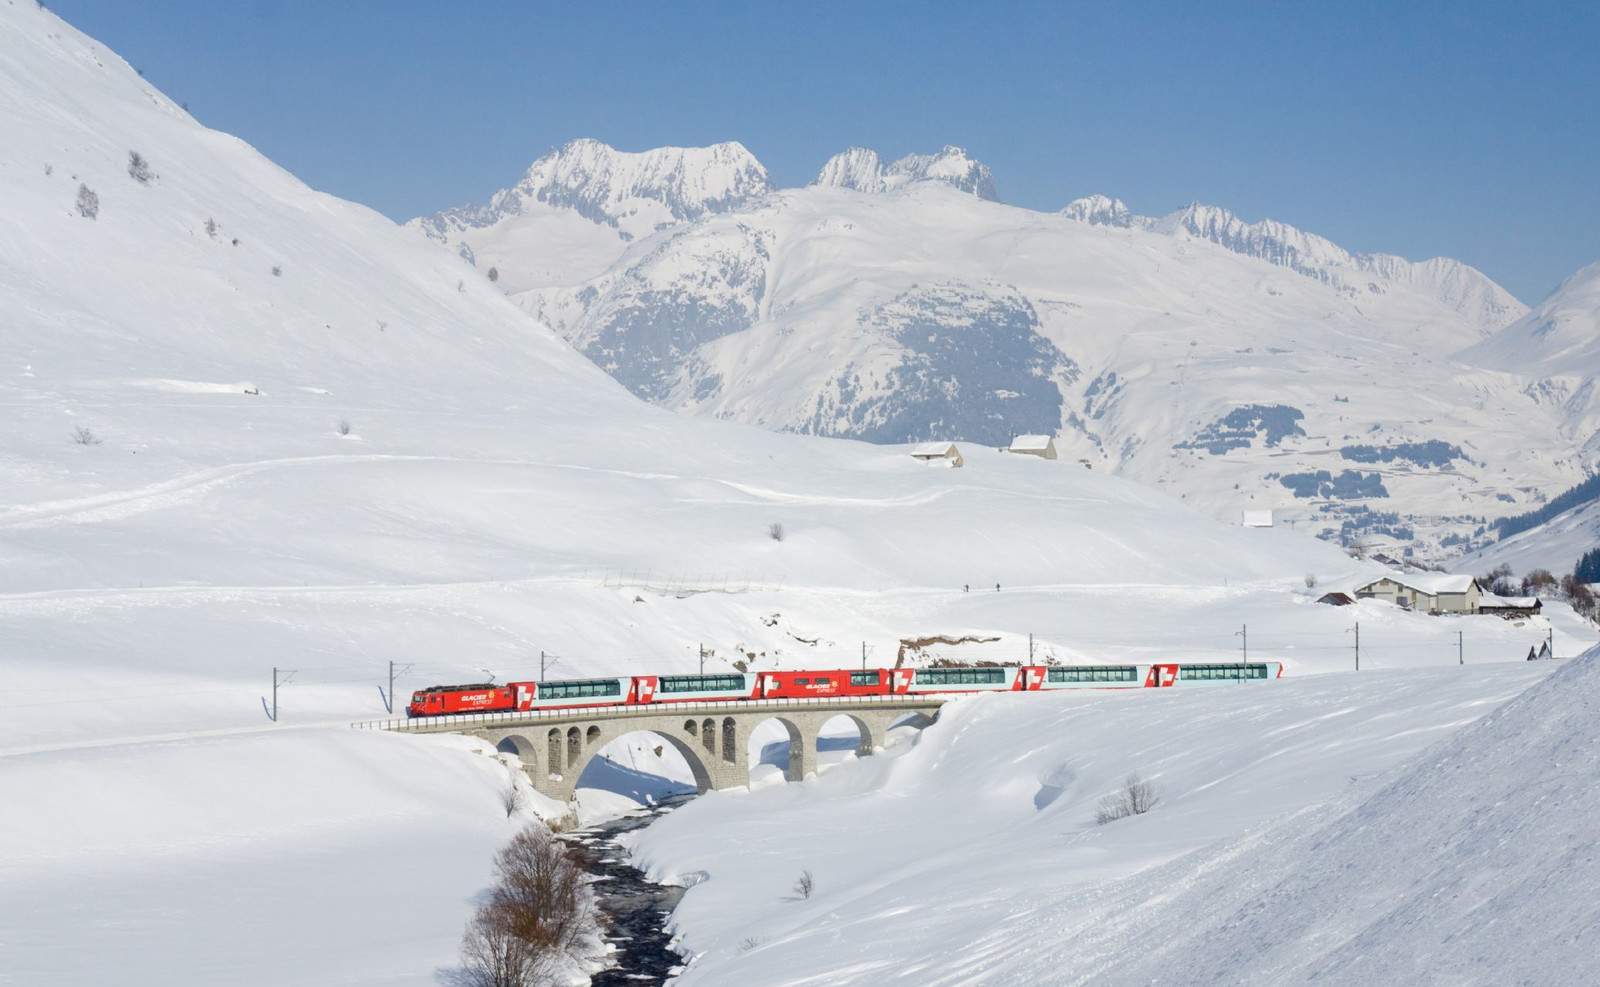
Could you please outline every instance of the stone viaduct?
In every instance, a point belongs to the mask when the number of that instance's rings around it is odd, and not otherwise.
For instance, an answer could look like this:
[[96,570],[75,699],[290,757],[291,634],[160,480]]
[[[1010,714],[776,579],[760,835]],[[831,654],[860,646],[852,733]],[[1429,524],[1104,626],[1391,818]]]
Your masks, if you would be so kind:
[[753,729],[770,719],[785,727],[789,737],[788,781],[798,781],[815,770],[816,741],[825,723],[841,715],[853,720],[860,737],[858,756],[866,756],[881,748],[887,730],[898,722],[931,723],[949,696],[905,696],[683,703],[473,714],[356,723],[354,727],[412,733],[462,733],[482,738],[503,751],[516,753],[537,791],[564,802],[573,798],[578,780],[594,756],[609,742],[631,733],[647,730],[673,746],[690,766],[699,792],[749,785],[749,744]]

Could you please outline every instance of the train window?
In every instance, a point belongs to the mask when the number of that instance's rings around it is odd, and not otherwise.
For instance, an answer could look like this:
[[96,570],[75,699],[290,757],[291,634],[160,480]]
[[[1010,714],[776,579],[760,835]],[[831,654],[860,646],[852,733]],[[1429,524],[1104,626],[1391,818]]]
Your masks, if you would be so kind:
[[850,673],[850,682],[852,686],[868,686],[877,685],[881,683],[880,672],[876,671],[863,671]]
[[742,690],[746,687],[745,677],[740,674],[716,674],[706,675],[664,676],[659,679],[657,693],[673,693]]
[[1137,669],[1132,666],[1071,666],[1069,667],[1052,667],[1047,672],[1047,682],[1058,683],[1134,682],[1137,677]]
[[811,684],[811,678],[797,678],[794,680],[794,684],[799,685],[807,685]]
[[916,684],[937,686],[954,685],[984,685],[1003,684],[1006,679],[1006,670],[1002,668],[938,668],[938,669],[916,669],[914,680]]
[[819,677],[814,680],[814,684],[821,686],[833,686],[833,680],[828,677]]
[[602,680],[576,680],[538,683],[538,699],[558,699],[621,696],[620,679],[604,679]]
[[1179,677],[1181,680],[1202,681],[1235,681],[1258,678],[1263,679],[1267,677],[1267,667],[1263,664],[1244,665],[1240,664],[1214,664],[1210,665],[1181,665]]

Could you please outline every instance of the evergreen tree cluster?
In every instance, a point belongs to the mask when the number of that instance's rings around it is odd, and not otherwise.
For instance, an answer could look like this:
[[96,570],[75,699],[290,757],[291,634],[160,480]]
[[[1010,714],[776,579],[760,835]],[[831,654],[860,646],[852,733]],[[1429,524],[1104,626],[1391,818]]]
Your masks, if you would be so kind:
[[1600,499],[1600,473],[1592,475],[1537,509],[1526,513],[1499,519],[1493,525],[1499,533],[1499,538],[1504,539],[1537,526],[1572,508]]
[[1575,581],[1587,584],[1600,583],[1600,546],[1585,553],[1576,564],[1573,573]]

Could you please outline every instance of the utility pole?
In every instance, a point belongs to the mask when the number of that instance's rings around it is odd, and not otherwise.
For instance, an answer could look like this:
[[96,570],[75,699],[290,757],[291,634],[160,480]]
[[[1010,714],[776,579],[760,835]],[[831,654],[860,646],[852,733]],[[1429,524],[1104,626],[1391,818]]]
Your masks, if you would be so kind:
[[389,687],[386,695],[381,688],[380,692],[383,696],[384,704],[388,712],[392,714],[394,710],[393,705],[395,693],[394,684],[397,674],[407,674],[413,666],[409,663],[397,671],[395,662],[391,660],[389,664]]
[[1028,655],[1030,664],[1032,664],[1034,657],[1034,636],[1030,631],[1029,635],[1028,646]]
[[704,664],[706,653],[702,643],[697,645],[699,661],[699,672],[702,676],[704,673]]
[[866,671],[867,665],[867,646],[865,640],[862,643],[862,669]]
[[1464,665],[1464,632],[1458,630],[1458,665]]
[[1554,660],[1555,656],[1553,646],[1553,625],[1547,628],[1547,646],[1550,659]]
[[1242,640],[1241,642],[1242,658],[1244,662],[1248,663],[1248,649],[1247,624],[1241,624],[1241,632],[1236,632],[1236,636],[1240,636]]
[[272,701],[269,709],[266,697],[262,697],[263,706],[272,722],[278,722],[278,690],[280,686],[288,683],[297,670],[284,670],[274,667],[273,672]]
[[1355,670],[1359,672],[1360,664],[1360,644],[1359,621],[1357,621],[1353,629],[1355,637]]
[[558,659],[547,656],[546,652],[541,649],[540,656],[540,672],[539,679],[541,682],[545,680],[547,665],[557,663]]

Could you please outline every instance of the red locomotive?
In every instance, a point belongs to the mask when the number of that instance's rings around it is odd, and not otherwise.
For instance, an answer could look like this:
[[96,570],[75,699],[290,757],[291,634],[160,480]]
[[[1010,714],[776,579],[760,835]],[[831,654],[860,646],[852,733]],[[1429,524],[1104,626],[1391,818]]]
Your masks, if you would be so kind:
[[1273,679],[1282,676],[1282,663],[1184,663],[1098,666],[990,666],[955,668],[919,668],[656,675],[574,680],[435,686],[414,692],[406,713],[412,717],[465,713],[690,702],[958,693],[990,691],[1034,691],[1089,688],[1125,688],[1218,685]]

